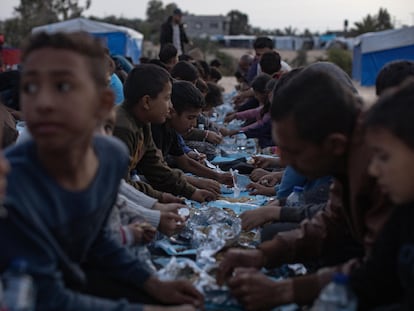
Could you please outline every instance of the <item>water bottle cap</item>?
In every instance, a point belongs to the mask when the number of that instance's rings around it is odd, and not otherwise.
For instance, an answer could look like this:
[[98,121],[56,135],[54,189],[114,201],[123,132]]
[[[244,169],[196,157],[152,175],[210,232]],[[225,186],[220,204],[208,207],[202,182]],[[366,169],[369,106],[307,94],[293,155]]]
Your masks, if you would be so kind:
[[348,276],[348,275],[341,273],[335,273],[332,278],[333,282],[339,284],[345,285],[348,284],[349,277]]
[[300,186],[294,186],[293,191],[296,192],[303,192],[304,190],[304,188]]

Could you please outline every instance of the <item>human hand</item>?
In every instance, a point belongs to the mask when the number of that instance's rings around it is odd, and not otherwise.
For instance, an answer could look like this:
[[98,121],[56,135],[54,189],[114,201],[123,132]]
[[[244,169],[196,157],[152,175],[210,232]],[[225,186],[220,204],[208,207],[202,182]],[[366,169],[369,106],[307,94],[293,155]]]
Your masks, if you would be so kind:
[[158,300],[166,304],[190,304],[196,307],[203,307],[204,299],[201,293],[197,291],[193,285],[188,281],[184,280],[166,281],[160,281],[155,277],[151,276],[144,284],[144,289],[151,295]]
[[236,267],[248,267],[261,268],[264,263],[264,255],[262,251],[258,249],[250,250],[238,249],[234,248],[228,250],[224,255],[223,259],[219,265],[216,278],[219,285],[223,285],[226,280],[230,277]]
[[172,212],[167,212],[163,211],[161,212],[160,221],[158,226],[158,230],[162,233],[168,236],[171,236],[175,234],[182,229],[183,225],[182,224],[186,221],[181,216],[176,213]]
[[269,186],[273,187],[282,180],[283,172],[271,172],[273,173],[268,173],[268,174],[261,177],[258,181],[258,183],[264,186]]
[[195,201],[202,202],[210,201],[214,200],[218,198],[218,195],[207,190],[203,189],[197,189],[193,194],[190,199]]
[[207,141],[213,144],[220,144],[222,142],[223,138],[224,137],[220,134],[212,131],[207,131],[206,134],[206,141]]
[[257,167],[263,168],[274,167],[278,165],[279,163],[279,159],[275,157],[266,157],[258,156],[252,156],[253,160],[254,158],[254,165]]
[[134,244],[147,243],[151,242],[155,237],[156,233],[156,229],[150,224],[146,222],[142,222],[142,223],[137,222],[128,225],[128,230],[132,233],[134,240]]
[[233,186],[233,178],[231,173],[227,172],[223,173],[218,173],[217,175],[217,179],[220,184],[224,184],[229,186]]
[[178,210],[181,208],[187,207],[185,206],[187,205],[180,203],[164,203],[156,202],[153,207],[153,209],[166,212],[172,212],[178,214]]
[[200,153],[192,150],[188,152],[187,155],[188,156],[192,159],[197,161],[202,164],[205,164],[204,160],[208,157],[203,153]]
[[243,212],[240,216],[242,223],[242,229],[248,231],[258,227],[268,222],[278,220],[280,215],[280,206],[274,205],[266,205],[268,206],[263,206],[256,209]]
[[0,152],[0,199],[1,201],[4,197],[6,193],[7,187],[7,173],[9,172],[10,168],[9,164],[7,160],[4,156],[2,152]]
[[249,176],[252,181],[256,182],[262,177],[270,173],[266,170],[261,168],[255,168],[251,173]]
[[183,203],[184,201],[184,199],[180,197],[178,197],[170,193],[164,192],[162,195],[161,199],[159,201],[162,203]]
[[191,183],[196,187],[202,189],[207,190],[214,194],[216,197],[220,195],[221,194],[220,183],[212,179],[204,178],[195,178],[194,180],[193,178]]
[[251,183],[246,186],[246,188],[251,191],[248,193],[251,195],[261,195],[272,196],[276,195],[276,191],[275,191],[274,187],[270,187],[264,186],[258,183]]
[[225,116],[224,121],[225,123],[229,123],[230,122],[236,118],[236,112],[232,112],[230,113],[229,113]]
[[197,310],[194,306],[186,304],[187,305],[171,306],[164,306],[150,305],[144,306],[143,311],[197,311]]
[[265,310],[269,310],[276,306],[293,302],[293,283],[291,279],[287,279],[282,281],[273,281],[258,270],[250,268],[237,268],[227,283],[232,293],[243,305],[248,311]]

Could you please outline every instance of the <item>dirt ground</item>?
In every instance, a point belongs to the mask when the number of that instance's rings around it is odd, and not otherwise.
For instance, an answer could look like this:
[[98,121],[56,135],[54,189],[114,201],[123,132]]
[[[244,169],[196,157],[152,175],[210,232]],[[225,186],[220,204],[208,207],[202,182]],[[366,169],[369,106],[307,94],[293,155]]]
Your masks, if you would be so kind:
[[[363,99],[366,104],[370,105],[375,101],[376,97],[375,92],[375,88],[373,87],[364,87],[359,85],[358,83],[354,82],[354,84],[358,90],[358,91],[360,95]],[[219,81],[219,85],[220,85],[224,88],[226,93],[229,93],[233,91],[236,84],[237,83],[235,78],[230,76],[225,76]]]

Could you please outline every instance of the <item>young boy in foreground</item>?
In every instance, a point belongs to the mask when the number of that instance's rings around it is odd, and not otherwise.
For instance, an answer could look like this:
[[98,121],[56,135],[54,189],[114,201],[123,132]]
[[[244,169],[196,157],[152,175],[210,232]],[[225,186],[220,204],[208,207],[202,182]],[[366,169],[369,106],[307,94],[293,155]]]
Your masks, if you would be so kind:
[[81,294],[81,290],[93,291],[88,285],[88,280],[81,266],[86,263],[101,271],[101,275],[109,276],[124,283],[126,288],[132,288],[139,302],[142,292],[165,304],[187,303],[201,305],[202,297],[190,284],[182,282],[161,282],[144,270],[128,251],[113,240],[106,229],[105,224],[117,196],[120,180],[127,173],[128,155],[124,146],[114,139],[93,135],[97,126],[109,112],[113,105],[113,93],[108,89],[105,77],[104,50],[98,41],[83,33],[50,35],[42,33],[30,39],[22,54],[23,69],[21,87],[21,101],[24,116],[33,139],[7,150],[5,154],[11,166],[4,205],[8,213],[8,217],[0,219],[0,272],[4,271],[15,257],[24,257],[28,262],[28,271],[34,278],[37,290],[36,310],[164,310],[164,307],[146,306],[139,304],[130,304],[125,300],[115,301]]
[[413,274],[414,260],[414,232],[413,228],[414,206],[414,122],[414,79],[398,88],[387,90],[372,107],[367,116],[365,122],[367,129],[366,141],[373,151],[373,156],[369,168],[369,173],[376,178],[381,188],[397,206],[377,241],[369,258],[358,270],[351,274],[351,285],[358,296],[359,310],[413,310],[414,306],[413,286],[414,282]]

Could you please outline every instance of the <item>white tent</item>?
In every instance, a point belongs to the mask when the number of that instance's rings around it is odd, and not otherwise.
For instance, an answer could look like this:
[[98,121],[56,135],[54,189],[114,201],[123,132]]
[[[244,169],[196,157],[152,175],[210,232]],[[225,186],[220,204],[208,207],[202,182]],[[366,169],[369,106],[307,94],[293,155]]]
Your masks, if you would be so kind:
[[66,20],[66,21],[39,26],[32,29],[32,33],[40,32],[42,31],[50,33],[57,32],[67,32],[84,31],[102,39],[109,49],[112,54],[119,54],[124,56],[131,57],[134,63],[138,63],[141,55],[142,49],[143,35],[135,30],[126,27],[100,22],[94,21],[84,18],[74,18],[76,19]]

